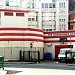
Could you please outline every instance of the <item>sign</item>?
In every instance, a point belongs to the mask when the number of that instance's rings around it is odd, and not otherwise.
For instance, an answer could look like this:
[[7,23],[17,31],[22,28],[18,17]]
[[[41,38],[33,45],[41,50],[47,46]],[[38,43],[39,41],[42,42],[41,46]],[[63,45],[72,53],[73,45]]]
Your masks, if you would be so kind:
[[32,42],[31,44],[30,42],[30,48],[34,47],[33,46]]
[[60,42],[67,42],[67,38],[60,38]]

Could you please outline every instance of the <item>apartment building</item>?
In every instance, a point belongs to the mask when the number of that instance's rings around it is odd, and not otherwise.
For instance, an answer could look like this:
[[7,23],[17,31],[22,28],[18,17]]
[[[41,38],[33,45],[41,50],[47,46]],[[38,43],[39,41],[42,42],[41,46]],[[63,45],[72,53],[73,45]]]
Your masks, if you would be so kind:
[[30,11],[28,14],[29,18],[28,16],[28,24],[29,22],[28,27],[36,28],[39,28],[44,30],[47,31],[62,30],[68,30],[68,22],[67,24],[68,20],[68,14],[67,16],[68,12],[68,0],[0,0],[0,8],[8,9],[19,10],[26,10],[26,9]]
[[[44,58],[43,57],[43,52],[47,52],[47,51],[51,52],[53,56],[51,57],[54,59],[58,53],[55,54],[55,53],[57,49],[55,51],[55,47],[57,48],[59,48],[55,46],[60,45],[61,45],[60,41],[59,43],[60,37],[54,38],[49,38],[48,39],[48,35],[50,37],[50,35],[53,37],[55,37],[56,36],[52,36],[54,34],[50,34],[46,33],[50,31],[55,31],[55,32],[57,31],[68,30],[68,0],[0,0],[0,27],[1,33],[2,33],[0,37],[0,42],[1,40],[0,44],[1,48],[0,46],[1,53],[2,52],[4,53],[0,54],[4,56],[6,60],[18,60],[19,58],[19,51],[22,50],[28,50],[26,51],[30,50],[30,44],[33,43],[33,49],[31,50],[35,51],[39,50],[41,53],[40,59]],[[67,43],[66,45],[69,44],[71,43]],[[5,32],[6,30],[6,34]],[[54,39],[54,43],[53,41]],[[8,54],[7,52],[8,50]],[[17,56],[16,54],[17,52]],[[10,58],[9,56],[10,54]],[[66,44],[63,44],[64,45]]]

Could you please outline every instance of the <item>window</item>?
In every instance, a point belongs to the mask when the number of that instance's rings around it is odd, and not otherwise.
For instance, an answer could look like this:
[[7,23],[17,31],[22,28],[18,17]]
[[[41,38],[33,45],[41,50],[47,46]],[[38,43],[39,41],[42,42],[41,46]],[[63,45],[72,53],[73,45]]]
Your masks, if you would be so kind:
[[45,31],[52,31],[53,29],[52,30],[52,25],[44,25],[42,26]]
[[73,28],[74,30],[75,28],[75,24]]
[[28,21],[35,21],[35,18],[28,18]]
[[48,8],[48,3],[45,3],[45,8]]
[[32,18],[32,22],[33,21],[36,19]]
[[0,6],[2,6],[2,3],[4,2],[0,1]]
[[22,0],[17,0],[17,2],[20,2]]
[[9,0],[9,6],[14,7],[20,7],[21,5],[21,0]]
[[28,18],[28,21],[31,21],[31,18]]
[[58,20],[61,21],[61,19]]
[[49,8],[52,8],[52,3],[49,3]]
[[24,16],[24,13],[16,13],[16,16]]
[[59,21],[65,21],[65,19],[59,19]]
[[52,2],[55,2],[55,0],[52,0]]
[[65,30],[66,29],[66,25],[59,25],[59,29],[62,30],[62,29]]
[[55,3],[42,3],[42,8],[55,8]]
[[53,8],[55,8],[55,4],[53,4]]
[[59,8],[61,8],[61,3],[59,3]]
[[38,21],[38,16],[36,16],[36,21]]
[[44,8],[44,3],[42,3],[42,8]]
[[46,29],[46,31],[52,31],[52,29]]
[[6,0],[6,6],[9,6],[9,0]]
[[62,20],[65,21],[65,19]]
[[13,16],[13,12],[4,12],[4,15],[7,16]]
[[65,7],[65,2],[64,4],[64,9]]
[[65,8],[65,3],[59,3],[59,8]]
[[48,31],[48,29],[45,30]]
[[42,29],[45,31],[52,31],[52,29]]

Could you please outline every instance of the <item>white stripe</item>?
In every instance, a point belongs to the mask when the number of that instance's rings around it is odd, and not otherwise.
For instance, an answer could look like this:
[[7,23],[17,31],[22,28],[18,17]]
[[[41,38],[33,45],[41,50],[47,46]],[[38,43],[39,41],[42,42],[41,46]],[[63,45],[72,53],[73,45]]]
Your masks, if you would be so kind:
[[35,31],[21,31],[13,30],[15,31],[11,30],[13,31],[9,30],[3,30],[5,31],[0,31],[0,33],[29,33],[34,34],[38,34],[45,35],[41,32]]
[[40,40],[45,38],[34,36],[0,36],[0,38],[29,38],[36,39],[40,39]]

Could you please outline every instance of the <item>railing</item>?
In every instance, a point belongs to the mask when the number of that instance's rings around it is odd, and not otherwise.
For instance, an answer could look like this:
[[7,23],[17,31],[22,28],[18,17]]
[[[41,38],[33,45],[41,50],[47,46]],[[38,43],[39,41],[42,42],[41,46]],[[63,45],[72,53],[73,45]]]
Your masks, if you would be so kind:
[[[71,65],[74,61],[75,63],[75,52],[70,52],[66,51],[65,54],[65,60],[66,64],[69,63],[71,63]],[[70,59],[69,60],[71,61],[68,61],[68,54],[70,54]]]
[[32,51],[28,50],[30,51],[20,51],[20,61],[31,62],[40,62],[40,52],[38,51]]

